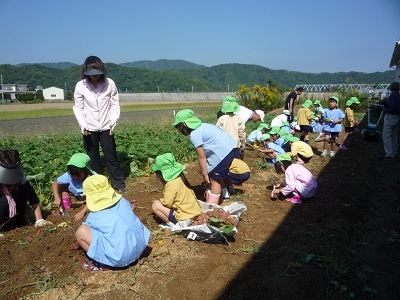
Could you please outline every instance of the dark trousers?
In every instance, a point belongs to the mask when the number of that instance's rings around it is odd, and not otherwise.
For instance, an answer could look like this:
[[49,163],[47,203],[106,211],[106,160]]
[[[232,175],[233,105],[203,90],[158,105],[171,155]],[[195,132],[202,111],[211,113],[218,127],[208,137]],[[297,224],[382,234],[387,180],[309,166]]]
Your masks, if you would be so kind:
[[99,174],[103,174],[103,170],[100,163],[100,152],[99,145],[101,145],[102,149],[105,159],[108,175],[112,185],[116,189],[121,189],[125,188],[124,176],[117,158],[116,151],[116,145],[115,141],[114,136],[109,134],[109,130],[101,132],[89,132],[92,134],[83,137],[83,141],[84,147],[87,153],[90,158],[90,165],[93,171]]

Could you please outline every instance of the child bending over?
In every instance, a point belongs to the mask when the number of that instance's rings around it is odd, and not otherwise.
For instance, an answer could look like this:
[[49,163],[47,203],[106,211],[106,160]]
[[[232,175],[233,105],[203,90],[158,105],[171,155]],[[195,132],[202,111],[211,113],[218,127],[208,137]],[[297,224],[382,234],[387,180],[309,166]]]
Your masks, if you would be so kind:
[[[82,188],[83,181],[91,175],[96,173],[90,170],[89,164],[90,160],[89,155],[82,153],[77,153],[72,156],[67,164],[67,172],[57,178],[57,180],[53,182],[52,187],[53,194],[55,199],[53,203],[54,207],[59,207],[61,203],[66,202],[71,202],[71,195],[73,195],[76,199],[81,200],[85,200],[85,197],[83,195],[83,186]],[[85,204],[84,207],[74,216],[75,220],[81,220],[87,211],[88,210]],[[63,207],[64,210],[70,207]]]
[[310,198],[314,196],[318,185],[313,175],[306,168],[299,164],[292,164],[290,155],[286,154],[279,155],[276,160],[275,167],[277,174],[285,173],[285,181],[274,189],[274,194],[281,194],[285,197],[287,201],[298,204],[302,203],[303,198]]
[[82,263],[82,268],[92,271],[97,271],[106,270],[110,267],[124,267],[129,265],[137,260],[148,245],[150,234],[149,230],[145,227],[131,209],[135,207],[121,195],[116,193],[109,183],[107,178],[102,175],[92,175],[83,182],[83,190],[86,197],[87,206],[90,212],[85,222],[76,230],[76,236],[78,243],[87,254],[90,259]]

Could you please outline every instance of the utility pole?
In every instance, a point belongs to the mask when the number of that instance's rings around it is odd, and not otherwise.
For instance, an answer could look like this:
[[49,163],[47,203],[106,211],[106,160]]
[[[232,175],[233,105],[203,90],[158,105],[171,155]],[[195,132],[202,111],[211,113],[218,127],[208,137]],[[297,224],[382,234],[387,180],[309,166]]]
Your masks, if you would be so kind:
[[2,101],[4,104],[4,96],[3,89],[3,85],[2,74],[1,76],[1,87]]

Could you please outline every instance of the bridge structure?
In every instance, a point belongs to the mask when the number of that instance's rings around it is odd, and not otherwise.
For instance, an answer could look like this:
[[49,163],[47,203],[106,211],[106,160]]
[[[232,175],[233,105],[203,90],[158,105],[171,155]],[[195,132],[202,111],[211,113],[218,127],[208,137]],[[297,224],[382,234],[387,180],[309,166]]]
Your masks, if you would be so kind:
[[338,90],[342,90],[344,89],[345,91],[358,90],[362,93],[372,93],[376,90],[379,89],[377,90],[387,89],[387,87],[391,84],[383,83],[381,84],[300,84],[296,85],[295,90],[299,87],[303,87],[305,92],[322,92],[326,91],[326,92]]

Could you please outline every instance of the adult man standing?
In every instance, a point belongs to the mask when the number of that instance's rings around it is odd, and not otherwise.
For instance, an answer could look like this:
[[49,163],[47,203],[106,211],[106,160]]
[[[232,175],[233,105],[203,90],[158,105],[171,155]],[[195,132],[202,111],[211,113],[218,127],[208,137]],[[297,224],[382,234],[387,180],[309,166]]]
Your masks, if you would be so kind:
[[384,105],[383,109],[385,113],[384,119],[383,130],[383,135],[382,135],[384,147],[385,155],[381,160],[390,160],[398,154],[398,126],[400,115],[400,103],[399,82],[393,82],[390,86],[390,91],[391,93],[387,101]]
[[288,117],[288,121],[291,122],[293,121],[294,111],[294,102],[297,98],[298,95],[301,95],[304,90],[303,87],[298,87],[295,91],[291,92],[287,97],[285,103],[285,110],[290,110],[288,111],[292,114]]

